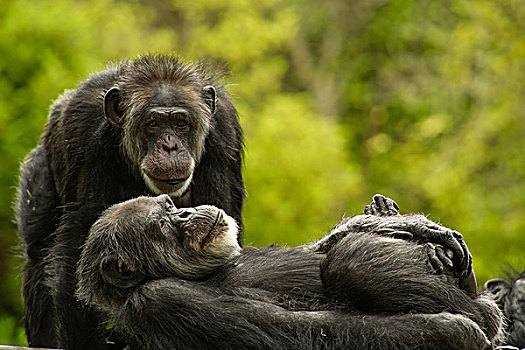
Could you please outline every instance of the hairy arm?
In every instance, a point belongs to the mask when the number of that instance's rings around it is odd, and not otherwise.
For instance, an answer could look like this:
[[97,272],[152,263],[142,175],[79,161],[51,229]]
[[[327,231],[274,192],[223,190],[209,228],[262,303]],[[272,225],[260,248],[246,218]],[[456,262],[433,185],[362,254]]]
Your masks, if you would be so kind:
[[461,314],[475,321],[486,333],[491,340],[499,334],[501,326],[501,315],[495,304],[484,296],[472,296],[455,285],[451,285],[444,276],[435,274],[428,260],[426,247],[417,243],[365,233],[349,234],[332,248],[321,263],[321,276],[327,293],[335,299],[348,301],[363,312],[400,313],[429,313],[450,312],[454,314]]
[[241,297],[236,289],[214,289],[195,282],[167,279],[149,282],[138,288],[115,314],[114,321],[115,327],[121,336],[128,340],[131,347],[151,350],[171,348],[192,349],[303,349],[308,350],[349,348],[358,350],[373,349],[443,349],[488,349],[489,342],[479,327],[466,317],[447,313],[386,316],[380,315],[358,315],[328,311],[318,312],[303,311],[299,312],[288,311],[273,304],[271,298],[261,297],[257,290],[244,291]]
[[398,211],[398,205],[390,198],[377,194],[372,197],[372,203],[365,207],[365,215],[359,215],[343,219],[327,236],[309,246],[309,248],[319,253],[327,253],[335,245],[350,233],[371,233],[382,236],[416,242],[426,247],[427,258],[435,273],[442,274],[444,271],[453,276],[450,280],[456,279],[457,284],[473,295],[477,294],[476,280],[472,268],[472,257],[460,233],[431,221],[424,216],[415,214],[405,215],[400,215]]

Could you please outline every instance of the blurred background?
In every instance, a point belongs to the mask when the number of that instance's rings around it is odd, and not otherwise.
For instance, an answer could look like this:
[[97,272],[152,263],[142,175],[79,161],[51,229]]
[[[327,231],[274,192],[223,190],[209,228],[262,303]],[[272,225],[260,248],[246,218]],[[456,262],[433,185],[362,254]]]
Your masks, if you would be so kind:
[[505,262],[524,268],[525,252],[525,2],[506,0],[324,0],[194,0],[190,1],[172,0],[2,0],[0,14],[0,344],[25,344],[22,332],[21,282],[16,230],[12,208],[19,165],[26,153],[35,146],[46,122],[49,105],[66,89],[72,89],[92,72],[106,68],[106,64],[148,52],[175,52],[190,61],[206,58],[230,72],[224,80],[239,110],[246,137],[245,177],[248,194],[244,215],[247,245],[267,245],[275,242],[290,246],[309,242],[325,234],[342,216],[361,213],[373,194],[381,193],[396,199],[403,212],[420,212],[463,233],[474,257],[474,265],[479,283],[500,275]]

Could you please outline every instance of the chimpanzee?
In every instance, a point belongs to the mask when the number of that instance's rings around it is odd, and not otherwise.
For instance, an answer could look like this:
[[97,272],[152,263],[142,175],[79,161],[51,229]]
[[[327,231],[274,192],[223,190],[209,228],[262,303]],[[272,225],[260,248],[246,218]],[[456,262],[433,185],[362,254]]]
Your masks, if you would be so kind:
[[[223,211],[213,206],[176,209],[169,196],[142,197],[118,204],[108,209],[92,227],[82,252],[77,271],[78,287],[76,294],[81,301],[112,316],[115,333],[133,349],[161,349],[172,348],[195,349],[343,349],[485,349],[500,334],[501,314],[495,303],[485,296],[473,295],[448,282],[448,278],[434,272],[435,264],[428,257],[437,257],[425,243],[436,243],[453,252],[455,276],[467,276],[471,267],[471,258],[460,234],[432,222],[420,215],[361,215],[344,219],[328,236],[313,244],[292,248],[240,248],[236,239],[236,222]],[[448,257],[438,263],[449,265]]]
[[504,343],[512,345],[520,348],[525,348],[525,271],[519,273],[510,269],[506,279],[495,279],[486,282],[484,288],[487,293],[493,297],[504,314],[506,321],[506,327],[507,335]]
[[[224,88],[217,84],[218,76],[201,64],[187,64],[172,55],[146,55],[136,59],[123,62],[93,75],[73,90],[66,92],[52,105],[48,122],[38,145],[26,158],[22,166],[16,209],[20,236],[26,253],[23,294],[24,298],[26,332],[30,346],[59,347],[70,349],[100,349],[104,348],[105,330],[100,327],[101,315],[80,305],[74,297],[75,282],[75,265],[90,227],[104,209],[113,204],[142,195],[168,194],[179,207],[209,204],[219,207],[240,223],[245,192],[241,173],[243,140],[237,112]],[[236,238],[242,242],[241,233]]]

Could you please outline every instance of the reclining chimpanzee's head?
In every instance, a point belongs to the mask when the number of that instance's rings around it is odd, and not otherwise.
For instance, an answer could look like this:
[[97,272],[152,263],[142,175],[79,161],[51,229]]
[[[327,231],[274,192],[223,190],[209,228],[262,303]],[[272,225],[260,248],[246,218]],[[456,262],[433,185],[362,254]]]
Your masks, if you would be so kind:
[[241,251],[237,239],[238,228],[236,222],[222,210],[212,206],[176,209],[169,196],[163,195],[156,197],[141,197],[117,204],[106,210],[92,226],[78,263],[77,272],[78,283],[77,296],[86,303],[97,306],[104,310],[111,310],[111,302],[121,302],[129,293],[130,289],[145,280],[173,277],[188,279],[204,278]]

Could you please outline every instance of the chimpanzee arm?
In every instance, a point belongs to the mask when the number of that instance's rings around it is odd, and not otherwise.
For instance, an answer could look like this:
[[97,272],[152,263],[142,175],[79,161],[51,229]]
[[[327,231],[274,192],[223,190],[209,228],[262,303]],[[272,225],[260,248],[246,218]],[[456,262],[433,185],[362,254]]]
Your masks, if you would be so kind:
[[[46,282],[52,292],[54,305],[56,309],[56,338],[59,347],[77,350],[90,349],[101,349],[109,348],[110,344],[105,344],[106,330],[101,326],[106,318],[102,313],[93,310],[84,306],[75,298],[74,293],[76,286],[75,270],[79,255],[84,242],[85,227],[89,227],[94,220],[94,213],[87,207],[81,210],[66,208],[63,217],[63,222],[58,228],[55,234],[56,238],[55,244],[50,248],[50,256],[54,256],[46,270],[48,277]],[[90,208],[99,213],[101,209]]]
[[348,301],[362,311],[371,312],[402,313],[431,313],[448,312],[465,315],[481,326],[491,340],[500,333],[501,323],[501,315],[494,302],[483,296],[473,298],[464,291],[448,282],[444,276],[434,274],[429,263],[425,246],[412,242],[378,236],[374,234],[356,233],[345,237],[329,251],[326,257],[321,263],[321,275],[327,294],[332,295],[335,299]]
[[[436,252],[440,256],[433,256],[429,254],[430,261],[434,267],[439,266],[444,263],[448,268],[452,268],[455,276],[465,279],[472,274],[472,258],[468,249],[460,233],[449,229],[433,222],[421,215],[395,215],[387,216],[365,215],[359,215],[352,217],[343,219],[328,235],[308,246],[307,248],[319,253],[326,253],[336,244],[350,233],[372,233],[383,236],[413,241],[420,243],[429,243],[442,245],[443,249],[437,249]],[[451,259],[445,255],[446,251],[450,251],[453,253]],[[453,262],[452,267],[447,261]]]
[[174,279],[150,281],[133,292],[129,298],[114,316],[115,331],[126,340],[132,349],[156,350],[161,349],[270,349],[274,350],[285,349],[340,349],[344,348],[360,350],[371,349],[488,349],[489,343],[480,328],[466,317],[444,313],[430,315],[422,314],[391,316],[366,316],[329,311],[317,312],[304,311],[298,312],[288,311],[272,304],[271,297],[265,300],[256,290],[245,290],[242,297],[233,289],[215,289],[193,282]]
[[[124,304],[114,315],[114,329],[132,348],[149,350],[158,349],[279,349],[278,342],[280,336],[275,327],[263,328],[258,326],[271,317],[271,313],[281,309],[276,306],[255,300],[225,295],[213,287],[208,289],[198,283],[173,278],[151,281],[141,286],[134,291]],[[266,305],[266,309],[259,305]]]
[[[458,284],[460,288],[468,292],[473,295],[477,295],[477,287],[475,275],[472,267],[471,260],[472,260],[465,243],[462,239],[461,235],[457,234],[458,240],[470,262],[467,267],[466,271],[462,271],[460,267],[454,265],[452,260],[454,255],[453,250],[448,248],[447,246],[435,245],[431,243],[426,243],[428,257],[429,261],[436,273],[440,274],[443,273],[448,276],[452,283]],[[387,197],[380,194],[373,195],[371,204],[365,206],[365,214],[379,216],[399,216],[399,207],[395,201]]]
[[25,308],[25,327],[29,346],[55,347],[56,343],[53,326],[54,316],[51,293],[44,281],[47,263],[47,253],[53,242],[52,234],[55,230],[58,223],[59,210],[57,208],[59,201],[46,152],[42,146],[38,146],[29,154],[21,165],[20,180],[16,202],[16,215],[20,238],[23,245],[26,261],[24,268],[24,275],[23,296]]

